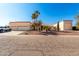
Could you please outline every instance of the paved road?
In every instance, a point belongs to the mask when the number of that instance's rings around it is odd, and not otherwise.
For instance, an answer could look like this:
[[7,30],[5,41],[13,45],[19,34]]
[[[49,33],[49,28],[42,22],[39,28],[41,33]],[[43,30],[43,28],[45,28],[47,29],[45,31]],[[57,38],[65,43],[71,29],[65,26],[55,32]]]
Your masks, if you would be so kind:
[[78,55],[79,57],[79,36],[76,36],[72,35],[74,36],[60,35],[62,36],[50,35],[47,36],[43,35],[24,35],[26,36],[22,35],[19,35],[15,36],[17,35],[13,36],[4,36],[0,35],[0,55],[5,56],[58,56],[69,55],[67,56],[74,55]]

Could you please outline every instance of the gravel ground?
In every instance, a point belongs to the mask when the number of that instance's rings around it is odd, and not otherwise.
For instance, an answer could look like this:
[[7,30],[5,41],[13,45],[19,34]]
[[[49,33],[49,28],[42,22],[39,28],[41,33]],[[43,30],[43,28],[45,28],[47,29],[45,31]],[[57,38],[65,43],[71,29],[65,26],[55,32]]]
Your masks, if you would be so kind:
[[79,36],[77,35],[78,36],[74,35],[70,36],[66,35],[19,35],[15,36],[17,35],[13,36],[6,36],[0,35],[0,56],[79,56]]
[[79,35],[79,31],[51,31],[45,32],[47,31],[40,31],[42,32],[38,31],[24,31],[19,34],[20,35]]

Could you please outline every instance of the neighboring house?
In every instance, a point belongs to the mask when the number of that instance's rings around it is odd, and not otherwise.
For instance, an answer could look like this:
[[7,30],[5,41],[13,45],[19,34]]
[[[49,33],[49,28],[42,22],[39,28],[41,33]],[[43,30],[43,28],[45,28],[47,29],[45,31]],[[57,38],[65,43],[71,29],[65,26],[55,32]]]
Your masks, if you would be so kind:
[[21,21],[17,21],[15,22],[10,22],[9,25],[12,30],[18,31],[31,30],[31,22],[25,22]]
[[[72,20],[64,20],[60,22],[59,23],[59,30],[61,31],[68,30],[72,30]],[[57,23],[53,25],[53,26],[57,28]]]

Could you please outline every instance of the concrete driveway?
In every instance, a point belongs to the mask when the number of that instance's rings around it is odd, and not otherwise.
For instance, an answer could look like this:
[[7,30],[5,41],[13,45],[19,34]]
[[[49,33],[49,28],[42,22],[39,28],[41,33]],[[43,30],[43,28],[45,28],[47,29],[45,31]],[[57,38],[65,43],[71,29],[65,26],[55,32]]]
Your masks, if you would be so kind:
[[79,36],[67,36],[63,35],[59,36],[55,35],[47,35],[49,36],[41,35],[25,35],[27,36],[23,35],[18,35],[16,36],[0,36],[0,56],[79,56]]
[[9,35],[17,35],[23,32],[24,31],[12,31],[10,32],[0,33],[0,35],[8,36]]

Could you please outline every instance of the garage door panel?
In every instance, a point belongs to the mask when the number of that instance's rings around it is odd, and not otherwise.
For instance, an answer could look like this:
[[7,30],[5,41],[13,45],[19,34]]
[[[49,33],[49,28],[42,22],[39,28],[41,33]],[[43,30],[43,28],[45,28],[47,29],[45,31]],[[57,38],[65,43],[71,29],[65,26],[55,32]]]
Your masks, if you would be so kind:
[[14,30],[21,31],[30,30],[32,28],[28,27],[18,27]]
[[30,30],[30,27],[19,27],[18,30]]

